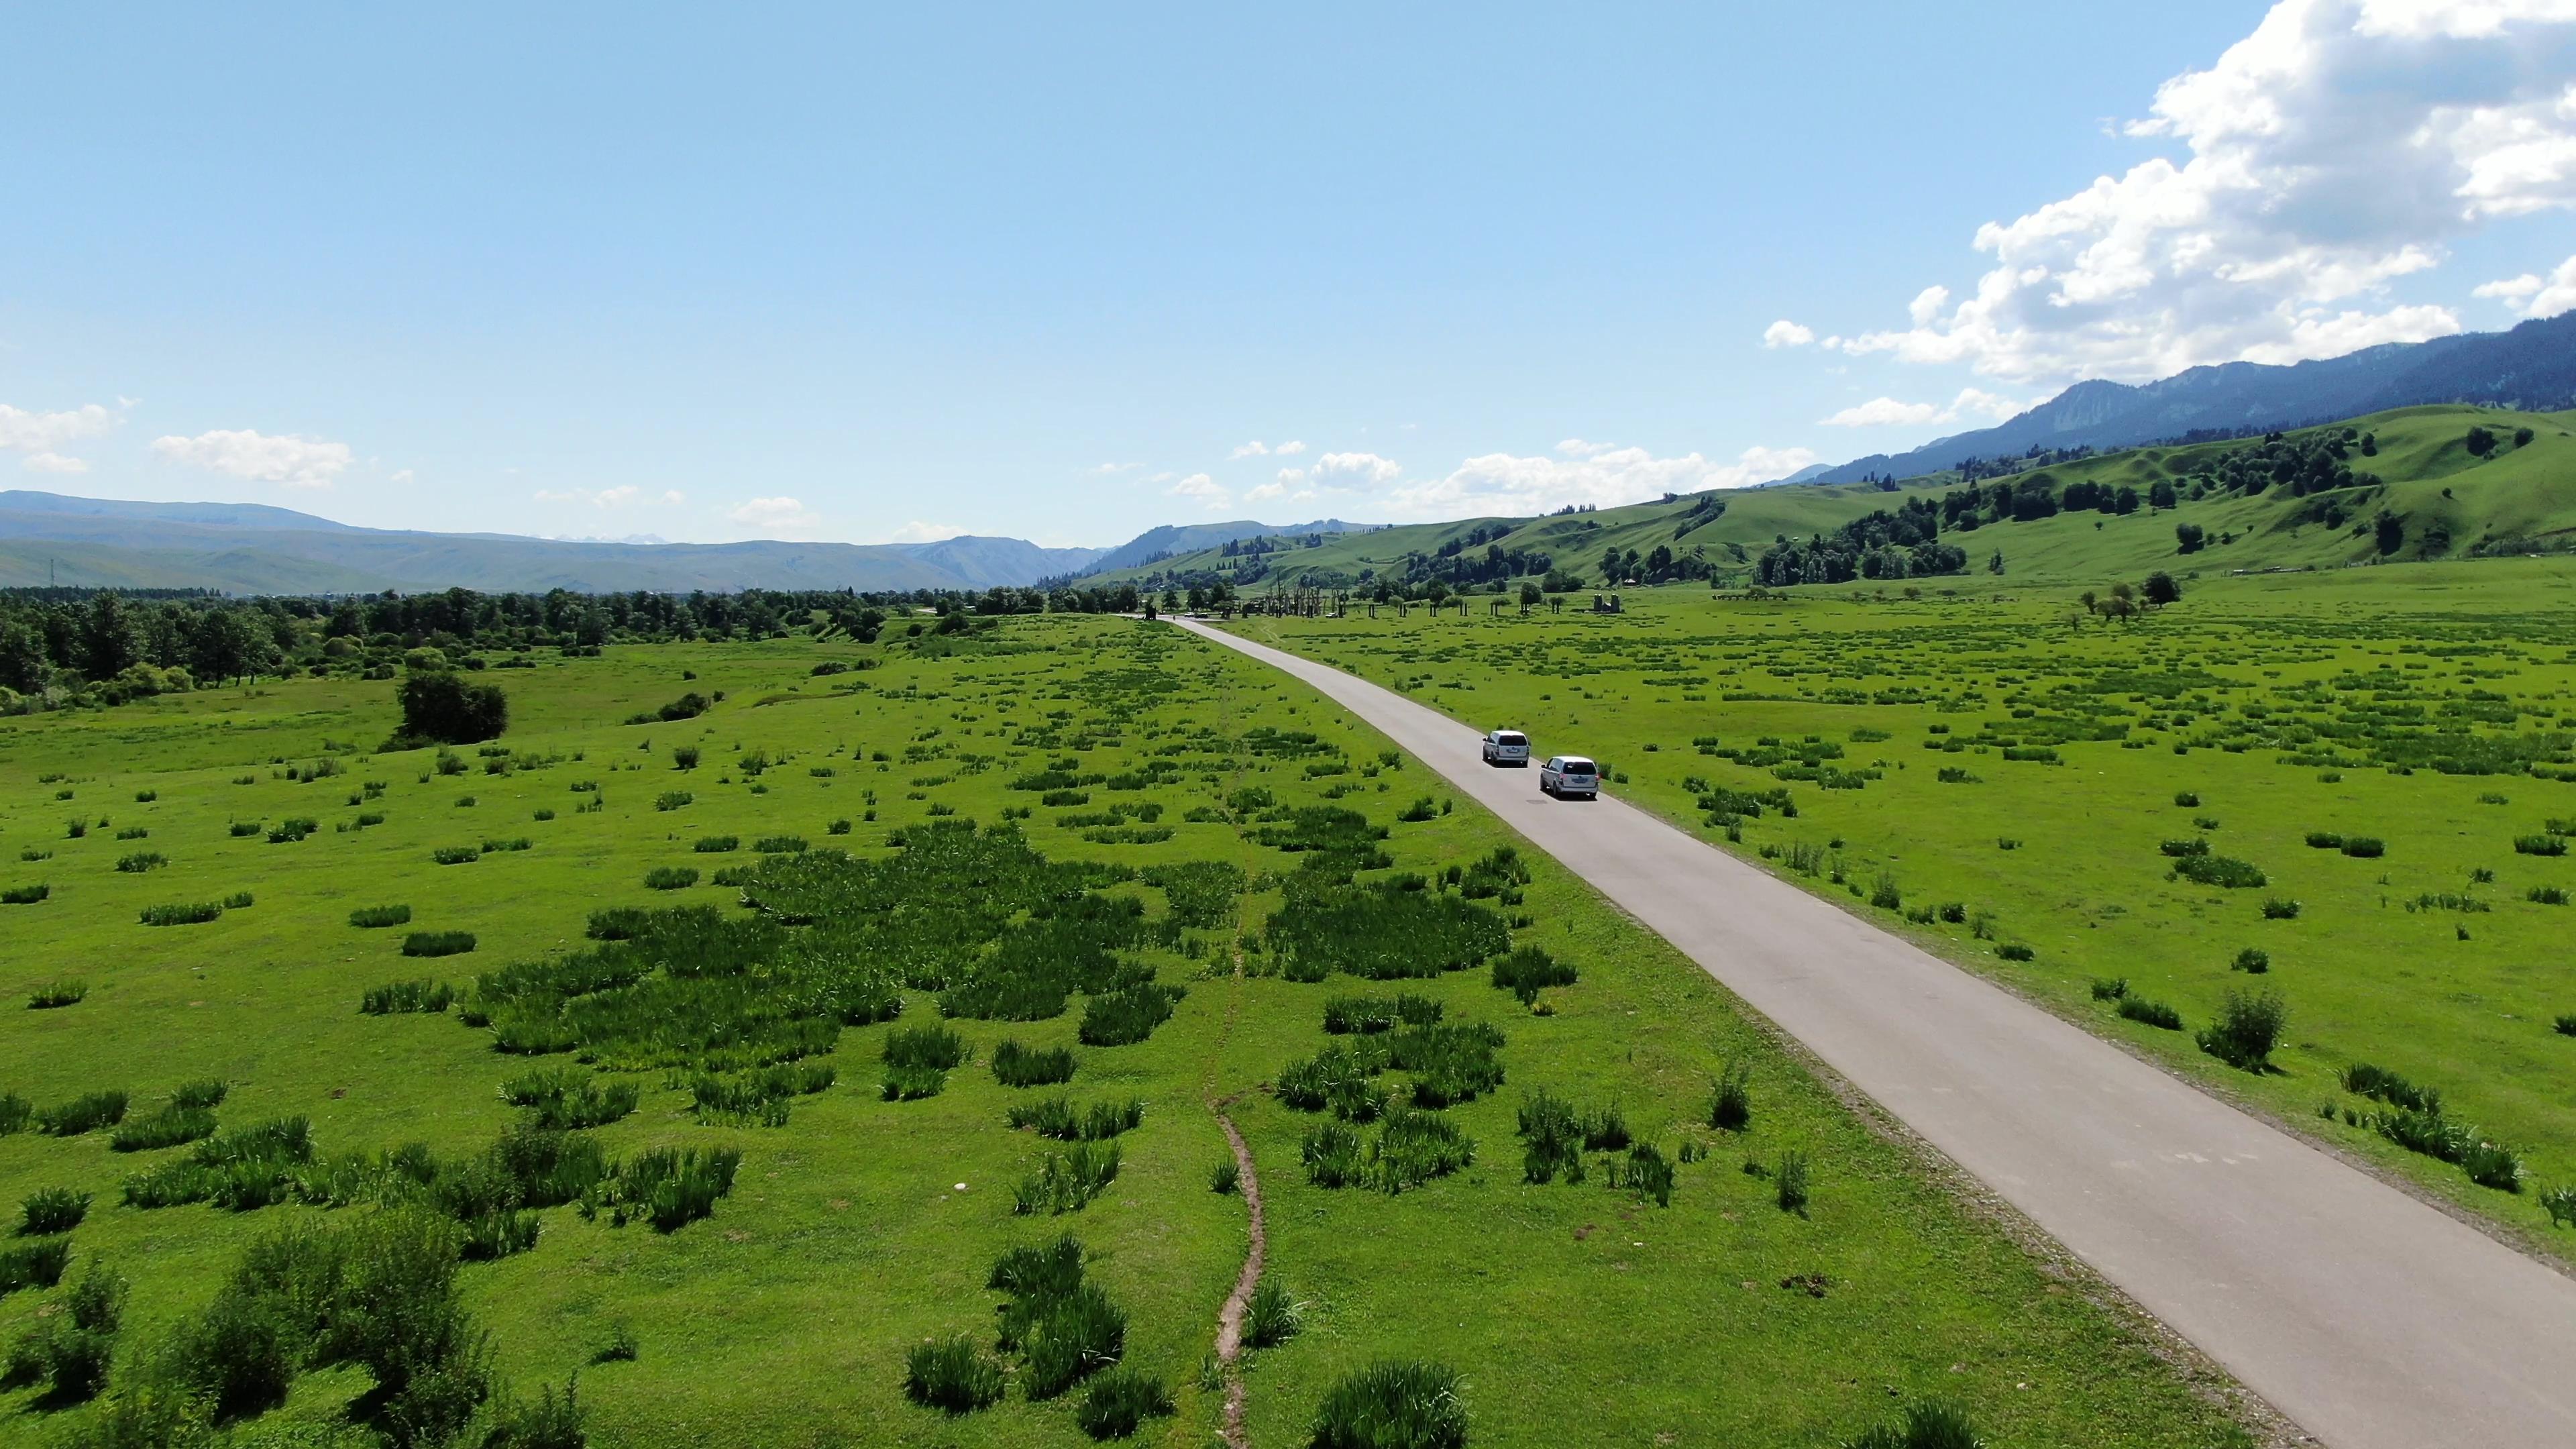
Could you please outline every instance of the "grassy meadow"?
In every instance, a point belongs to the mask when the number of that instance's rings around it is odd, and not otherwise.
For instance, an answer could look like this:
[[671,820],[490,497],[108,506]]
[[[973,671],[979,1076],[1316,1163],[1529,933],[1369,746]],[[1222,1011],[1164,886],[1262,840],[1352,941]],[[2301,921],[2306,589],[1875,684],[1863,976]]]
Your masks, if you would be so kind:
[[[1628,592],[1626,613],[1251,618],[1235,628],[1390,685],[1467,723],[1528,729],[1535,754],[1591,752],[1617,773],[1613,791],[2231,1095],[2563,1258],[2576,1198],[2576,979],[2565,954],[2576,890],[2576,567],[2556,558],[2194,578],[2182,602],[2119,625],[2088,615],[2066,588],[1984,578],[1806,589],[1761,600],[1685,587]],[[2229,1007],[2269,995],[2288,1011],[2269,1061],[2230,1066],[2197,1040]]]
[[[1314,695],[1214,646],[1129,621],[1047,615],[875,647],[809,639],[628,647],[501,672],[515,724],[498,746],[374,753],[395,727],[392,683],[312,678],[0,722],[0,883],[42,899],[0,908],[0,1082],[36,1119],[0,1138],[0,1206],[59,1189],[90,1198],[70,1233],[0,1237],[0,1249],[67,1242],[59,1286],[0,1292],[0,1350],[47,1329],[95,1262],[131,1283],[102,1396],[89,1403],[20,1381],[0,1396],[0,1444],[89,1442],[142,1394],[163,1346],[203,1331],[246,1251],[424,1207],[470,1215],[459,1289],[507,1401],[575,1385],[593,1445],[1081,1444],[1088,1389],[1042,1397],[1035,1339],[1000,1352],[995,1260],[1070,1233],[1123,1327],[1118,1373],[1159,1378],[1174,1413],[1143,1418],[1140,1441],[1202,1446],[1220,1431],[1214,1325],[1248,1246],[1244,1198],[1215,1190],[1222,1102],[1249,1142],[1267,1201],[1268,1264],[1298,1331],[1245,1356],[1247,1442],[1304,1445],[1334,1384],[1378,1359],[1425,1359],[1459,1373],[1473,1444],[1836,1445],[1925,1402],[1962,1407],[1995,1445],[2212,1446],[2245,1442],[2220,1386],[2168,1361],[2082,1277],[2034,1256],[1848,1110],[1698,971],[1505,833]],[[1740,617],[1699,603],[1610,622],[1291,627],[1291,640],[1381,671],[1429,640],[1455,652],[1423,687],[1467,714],[1502,706],[1508,650],[1584,645],[1682,655],[1689,630],[1830,626],[1853,649],[1893,619],[1968,619],[1968,606],[1787,605]],[[2419,991],[2392,980],[2336,1006],[2295,944],[2355,906],[2301,880],[2316,913],[2273,937],[2307,1031],[2341,1042],[2328,1014],[2402,1000],[2462,1041],[2513,1034],[2442,1003],[2469,986],[2504,1003],[2523,909],[2503,899]],[[2275,789],[2315,796],[2301,824],[2369,820],[2413,885],[2416,818],[2218,750],[2134,759],[2137,789],[2186,765],[2235,840]],[[389,1423],[362,1367],[300,1372],[275,1406],[124,1442],[370,1443]],[[1557,743],[1597,694],[1643,723],[1741,708],[1679,703],[1608,657],[1526,718]],[[956,1336],[1009,1386],[989,1407],[952,1414],[907,1399],[909,1355]],[[665,1223],[633,1167],[659,1148],[740,1153],[728,1185]],[[2554,1167],[2541,1092],[2507,1097],[2507,1070],[2427,1069]],[[576,1193],[490,1186],[535,1141],[569,1162],[594,1143],[608,1175]],[[1867,855],[1878,811],[1933,760],[1814,805],[1797,832],[1837,820]],[[2063,934],[1998,887],[1974,892],[2044,951],[2031,980],[2076,974]],[[1416,1023],[1378,1034],[1326,1032],[1327,1000],[1405,996]],[[994,1070],[1002,1043],[1072,1053],[1069,1083],[1008,1087]],[[1056,1096],[1115,1135],[1077,1144],[1011,1126]],[[1680,810],[1686,733],[1622,764]],[[254,1154],[261,1124],[302,1118],[310,1153],[197,1170],[201,1157]],[[2512,807],[2452,808],[2495,832],[2536,830],[2549,787],[2523,779]],[[1003,964],[1067,939],[1083,973],[1074,992]],[[129,1094],[123,1124],[71,1133],[62,1105],[104,1090]],[[2012,769],[1968,755],[1997,784],[1944,796],[2011,818]],[[1713,1084],[1731,1073],[1750,1095],[1749,1123],[1712,1126]],[[1538,969],[1524,1002],[1484,964],[1506,943]],[[619,724],[695,691],[713,702],[694,718]],[[523,983],[580,970],[627,974],[546,996]],[[1572,1110],[1525,1142],[1519,1118],[1541,1095]],[[198,924],[143,925],[153,907],[223,905]],[[2026,862],[2069,859],[2035,819]],[[2151,874],[2127,895],[2140,918],[2169,890]],[[2094,649],[2180,635],[2170,619]],[[2451,919],[2387,913],[2412,939]],[[1527,1181],[1539,1139],[1555,1180]],[[2336,970],[2387,970],[2356,950]]]

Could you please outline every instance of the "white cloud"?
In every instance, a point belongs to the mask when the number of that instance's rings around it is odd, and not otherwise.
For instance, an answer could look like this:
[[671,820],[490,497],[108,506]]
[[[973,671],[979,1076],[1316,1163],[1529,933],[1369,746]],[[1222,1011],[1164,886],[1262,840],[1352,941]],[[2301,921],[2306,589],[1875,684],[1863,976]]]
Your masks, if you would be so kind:
[[1798,347],[1808,345],[1815,341],[1815,333],[1810,328],[1783,318],[1770,324],[1765,330],[1762,336],[1763,345],[1767,348]]
[[67,411],[33,412],[0,403],[0,447],[48,453],[78,439],[104,434],[116,422],[111,412],[96,403]]
[[2576,0],[2284,0],[2212,66],[2168,80],[2128,135],[2179,142],[2181,155],[2156,157],[2011,221],[1980,227],[1974,243],[1995,260],[1966,298],[1929,288],[1909,307],[1909,326],[1842,340],[1841,350],[1930,363],[1967,363],[1983,374],[2025,381],[2154,376],[2224,360],[2283,361],[2456,332],[2460,322],[2444,307],[2393,304],[2388,283],[2439,266],[2447,241],[2497,219],[2576,207]]
[[1936,404],[1903,402],[1891,397],[1881,396],[1870,401],[1842,409],[1820,420],[1822,426],[1859,427],[1929,424],[1939,416],[1941,410]]
[[[621,508],[632,505],[651,506],[671,506],[685,502],[685,495],[677,490],[666,490],[658,495],[646,496],[638,485],[622,485],[600,490],[576,488],[563,490],[536,490],[532,496],[536,501],[555,503],[580,503],[603,509]],[[410,475],[407,469],[396,477],[396,481],[407,481]]]
[[1998,422],[2018,414],[2032,404],[1972,387],[1963,389],[1948,405],[1906,402],[1883,396],[1839,411],[1819,421],[1822,425],[1844,427],[1945,424],[1968,420]]
[[1266,445],[1257,439],[1235,447],[1230,454],[1230,459],[1240,459],[1253,456],[1267,456],[1270,451]]
[[155,440],[151,448],[166,458],[208,468],[233,477],[297,488],[329,488],[355,459],[347,444],[293,435],[264,435],[254,430],[213,430],[193,437],[165,436]]
[[895,530],[885,541],[891,543],[923,543],[936,542],[960,536],[966,531],[962,527],[950,524],[913,520]]
[[89,472],[91,466],[86,460],[49,451],[37,451],[23,458],[22,467],[34,471],[61,474],[76,474]]
[[1132,463],[1103,462],[1082,470],[1088,476],[1111,476],[1131,470],[1139,465]]
[[1362,485],[1380,485],[1393,482],[1402,472],[1401,464],[1373,453],[1359,452],[1330,452],[1320,455],[1313,472],[1319,481],[1351,479]]
[[396,486],[409,486],[415,482],[415,472],[410,469],[403,469],[395,472],[389,476],[388,482]]
[[1294,470],[1282,470],[1282,479],[1259,485],[1247,491],[1244,496],[1246,504],[1254,504],[1286,497],[1290,490],[1290,484],[1285,479],[1286,475]]
[[1168,495],[1196,500],[1212,510],[1223,510],[1231,505],[1231,496],[1228,490],[1217,484],[1207,473],[1195,473],[1181,479],[1166,491]]
[[1274,454],[1282,457],[1299,455],[1306,451],[1307,444],[1302,441],[1291,440],[1278,445],[1273,450]]
[[759,530],[769,536],[792,538],[805,536],[819,526],[822,520],[793,496],[755,497],[731,510],[727,516],[734,522]]
[[1450,518],[1481,513],[1540,514],[1571,503],[1610,507],[1659,497],[1663,494],[1741,487],[1785,477],[1819,460],[1808,448],[1749,447],[1732,463],[1715,463],[1696,453],[1677,458],[1656,458],[1647,449],[1567,440],[1558,445],[1558,457],[1524,457],[1499,453],[1468,459],[1448,476],[1395,489],[1385,499],[1395,513],[1418,518]]
[[2472,294],[2476,297],[2503,301],[2511,308],[2530,318],[2549,318],[2576,308],[2576,257],[2571,257],[2546,276],[2530,274],[2480,285]]

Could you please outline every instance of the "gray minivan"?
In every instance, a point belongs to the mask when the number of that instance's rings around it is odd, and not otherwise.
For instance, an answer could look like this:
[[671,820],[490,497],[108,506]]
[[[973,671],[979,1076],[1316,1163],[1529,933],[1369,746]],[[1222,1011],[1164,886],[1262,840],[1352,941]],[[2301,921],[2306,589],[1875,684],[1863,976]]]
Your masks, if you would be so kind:
[[1542,792],[1560,799],[1578,798],[1588,800],[1597,798],[1599,779],[1594,762],[1584,757],[1554,756],[1545,761],[1541,768],[1540,785]]

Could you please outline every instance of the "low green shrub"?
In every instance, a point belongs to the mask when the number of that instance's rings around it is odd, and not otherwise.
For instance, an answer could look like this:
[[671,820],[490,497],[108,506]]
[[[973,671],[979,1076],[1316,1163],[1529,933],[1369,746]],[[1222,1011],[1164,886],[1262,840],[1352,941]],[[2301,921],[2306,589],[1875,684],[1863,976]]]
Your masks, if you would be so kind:
[[694,798],[691,791],[665,791],[655,797],[654,805],[655,811],[665,812],[674,811],[692,804]]
[[2312,848],[2323,849],[2341,849],[2345,844],[2345,837],[2338,834],[2323,832],[2309,832],[2305,837],[2305,843]]
[[1107,1047],[1135,1044],[1146,1040],[1158,1026],[1173,1015],[1173,1004],[1182,994],[1182,988],[1142,982],[1114,992],[1089,997],[1077,1035],[1084,1045]]
[[963,1064],[969,1056],[967,1045],[959,1034],[945,1026],[926,1025],[889,1032],[882,1049],[883,1059],[888,1065],[920,1065],[944,1070],[953,1069]]
[[121,1089],[87,1094],[56,1106],[39,1110],[33,1115],[38,1129],[46,1134],[63,1137],[82,1135],[99,1128],[115,1126],[123,1121],[128,1108],[128,1094]]
[[2259,948],[2248,947],[2239,951],[2231,964],[2231,970],[2254,974],[2266,974],[2270,968],[2270,959],[2267,951]]
[[1785,1212],[1803,1212],[1810,1200],[1809,1163],[1804,1151],[1791,1149],[1783,1151],[1773,1172],[1776,1203]]
[[809,848],[805,838],[795,835],[777,835],[758,838],[753,847],[756,852],[764,854],[788,854],[804,852]]
[[57,1237],[0,1250],[0,1296],[26,1288],[50,1288],[58,1284],[69,1260],[70,1246],[67,1239]]
[[102,1390],[109,1374],[128,1286],[123,1278],[94,1258],[88,1271],[12,1349],[0,1374],[0,1385],[43,1385],[43,1405],[56,1408],[89,1401]]
[[1750,1089],[1750,1067],[1737,1063],[1729,1063],[1722,1071],[1714,1086],[1709,1119],[1710,1126],[1720,1130],[1740,1132],[1748,1128],[1752,1118],[1752,1099]]
[[2226,889],[2260,888],[2268,883],[2268,878],[2260,869],[2246,862],[2229,857],[2210,855],[2196,855],[2178,859],[2174,873],[2198,884]]
[[37,986],[31,990],[27,1004],[30,1009],[55,1009],[77,1004],[85,999],[88,989],[87,982],[76,978],[64,978]]
[[2182,1030],[2183,1023],[2179,1013],[2171,1006],[2131,994],[2124,994],[2117,998],[2116,1013],[2123,1018],[2163,1030]]
[[688,867],[664,866],[650,869],[643,878],[645,888],[656,890],[675,890],[693,887],[700,878],[698,870]]
[[474,933],[462,931],[437,931],[433,932],[412,932],[407,935],[401,948],[401,954],[407,957],[434,958],[474,952],[478,941]]
[[2186,839],[2169,839],[2160,843],[2160,850],[2165,856],[2173,858],[2192,858],[2210,855],[2209,842],[2203,838],[2195,837]]
[[2355,858],[2382,858],[2385,853],[2384,840],[2367,837],[2351,837],[2342,842],[2341,850],[2344,855]]
[[50,897],[50,884],[38,883],[29,885],[0,888],[0,904],[19,905],[41,903]]
[[2438,1090],[2415,1083],[2397,1073],[2366,1063],[2354,1063],[2343,1069],[2340,1079],[2345,1090],[2411,1111],[2438,1115],[2442,1109],[2442,1098]]
[[159,852],[137,852],[120,857],[114,868],[121,873],[143,873],[168,865],[167,857]]
[[186,1108],[211,1108],[221,1104],[228,1094],[228,1085],[220,1079],[202,1079],[181,1084],[171,1092],[169,1100],[175,1106]]
[[798,1095],[814,1095],[831,1087],[837,1072],[830,1064],[808,1061],[779,1064],[728,1075],[701,1072],[690,1079],[693,1107],[700,1117],[768,1126],[783,1126],[789,1118],[788,1099]]
[[217,1129],[216,1115],[204,1107],[188,1107],[172,1104],[148,1116],[128,1118],[118,1125],[111,1139],[111,1149],[121,1152],[156,1150],[182,1145],[212,1136]]
[[313,818],[299,817],[282,821],[267,832],[268,843],[292,843],[301,841],[319,830],[319,822]]
[[1073,1051],[1065,1047],[1038,1049],[1029,1047],[1014,1039],[1006,1039],[994,1049],[991,1060],[992,1073],[1003,1085],[1020,1088],[1064,1083],[1073,1077],[1076,1065]]
[[1103,1144],[1079,1143],[1063,1153],[1046,1152],[1038,1171],[1024,1177],[1014,1191],[1014,1214],[1031,1215],[1042,1212],[1056,1214],[1080,1210],[1109,1187],[1119,1172],[1121,1153],[1116,1142]]
[[740,844],[739,837],[731,835],[701,837],[694,843],[693,850],[698,853],[722,853],[736,851]]
[[651,914],[639,907],[613,907],[591,912],[584,932],[590,939],[612,941],[628,940],[643,933],[650,924]]
[[229,824],[228,831],[231,838],[245,838],[260,835],[264,829],[264,823],[256,821],[236,821]]
[[1318,1407],[1309,1435],[1311,1449],[1465,1449],[1469,1426],[1458,1373],[1443,1366],[1425,1361],[1381,1361],[1343,1377],[1328,1391]]
[[361,1012],[368,1015],[412,1013],[442,1014],[455,1001],[457,993],[449,984],[426,978],[389,982],[369,989],[362,995]]
[[1624,1161],[1613,1163],[1609,1185],[1654,1199],[1659,1206],[1669,1206],[1675,1181],[1674,1165],[1655,1146],[1645,1143],[1636,1143],[1630,1147]]
[[1302,1326],[1302,1311],[1275,1276],[1264,1275],[1247,1300],[1241,1327],[1242,1342],[1253,1348],[1273,1348],[1296,1334]]
[[979,1349],[972,1337],[963,1333],[915,1345],[909,1352],[904,1387],[907,1396],[918,1405],[960,1415],[988,1408],[1003,1397],[1004,1381],[1001,1367]]
[[608,1125],[632,1114],[638,1103],[641,1089],[633,1082],[612,1082],[602,1085],[588,1069],[568,1068],[527,1073],[503,1083],[500,1092],[506,1102],[532,1110],[536,1127],[554,1131],[585,1129]]
[[18,1231],[21,1236],[49,1236],[70,1232],[82,1222],[92,1198],[90,1194],[67,1188],[38,1189],[22,1201],[22,1216]]
[[2238,1069],[2260,1072],[2270,1068],[2269,1055],[2278,1042],[2287,1019],[2287,1006],[2277,991],[2249,993],[2230,990],[2217,1021],[2199,1033],[2196,1040],[2205,1052]]
[[2127,997],[2129,987],[2126,978],[2097,978],[2091,982],[2090,993],[2095,1001],[2116,1001]]
[[1093,1376],[1075,1415],[1076,1425],[1095,1440],[1133,1436],[1148,1418],[1169,1416],[1177,1412],[1174,1400],[1162,1378],[1121,1366]]
[[1059,1096],[1011,1106],[1005,1116],[1013,1130],[1031,1130],[1041,1136],[1068,1141],[1095,1141],[1112,1139],[1140,1125],[1144,1108],[1142,1100],[1130,1099],[1122,1103],[1100,1102],[1078,1111],[1068,1098]]
[[2563,888],[2551,886],[2534,886],[2527,892],[2526,899],[2537,904],[2560,906],[2568,905],[2570,898],[2568,892]]
[[683,771],[693,770],[699,766],[702,756],[700,747],[692,745],[674,747],[673,755],[674,768]]
[[1574,985],[1579,976],[1573,965],[1556,959],[1538,946],[1524,945],[1494,960],[1490,971],[1493,987],[1511,991],[1524,1007],[1533,1005],[1544,987]]
[[1998,946],[1997,953],[2000,959],[2017,962],[2027,962],[2033,960],[2035,956],[2034,949],[2026,944],[2006,943]]
[[2263,919],[2280,920],[2297,919],[2302,909],[2299,901],[2277,898],[2266,898],[2261,907]]
[[1849,1443],[1846,1449],[1983,1449],[1986,1444],[1967,1415],[1944,1404],[1918,1404],[1907,1409],[1901,1424],[1874,1426]]
[[2564,856],[2567,852],[2566,838],[2546,834],[2515,837],[2512,848],[2519,854],[2546,857]]
[[432,857],[435,864],[442,865],[472,863],[480,859],[482,852],[477,846],[452,846],[435,848]]
[[406,904],[357,908],[350,913],[348,920],[352,927],[363,929],[379,929],[408,924],[412,917],[411,908]]
[[28,1129],[35,1117],[34,1109],[27,1099],[13,1092],[0,1092],[0,1137]]
[[1444,1007],[1438,1001],[1405,992],[1392,999],[1354,996],[1328,997],[1324,1005],[1323,1029],[1333,1034],[1372,1034],[1390,1030],[1400,1024],[1427,1025],[1441,1021]]
[[1232,1156],[1221,1159],[1211,1171],[1210,1180],[1211,1191],[1219,1195],[1233,1194],[1240,1190],[1240,1166]]
[[143,908],[139,917],[141,924],[158,927],[209,923],[217,919],[223,914],[223,907],[217,902],[201,902],[159,905]]

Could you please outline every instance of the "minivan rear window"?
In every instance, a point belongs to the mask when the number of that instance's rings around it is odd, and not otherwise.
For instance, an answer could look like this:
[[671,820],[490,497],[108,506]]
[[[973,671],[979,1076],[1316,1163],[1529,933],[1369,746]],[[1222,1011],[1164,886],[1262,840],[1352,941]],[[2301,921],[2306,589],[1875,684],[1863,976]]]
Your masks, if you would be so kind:
[[1567,758],[1562,764],[1561,771],[1565,773],[1582,774],[1595,774],[1595,766],[1591,760],[1579,758]]
[[1506,746],[1525,746],[1527,741],[1525,736],[1517,732],[1504,731],[1497,734],[1497,743]]

